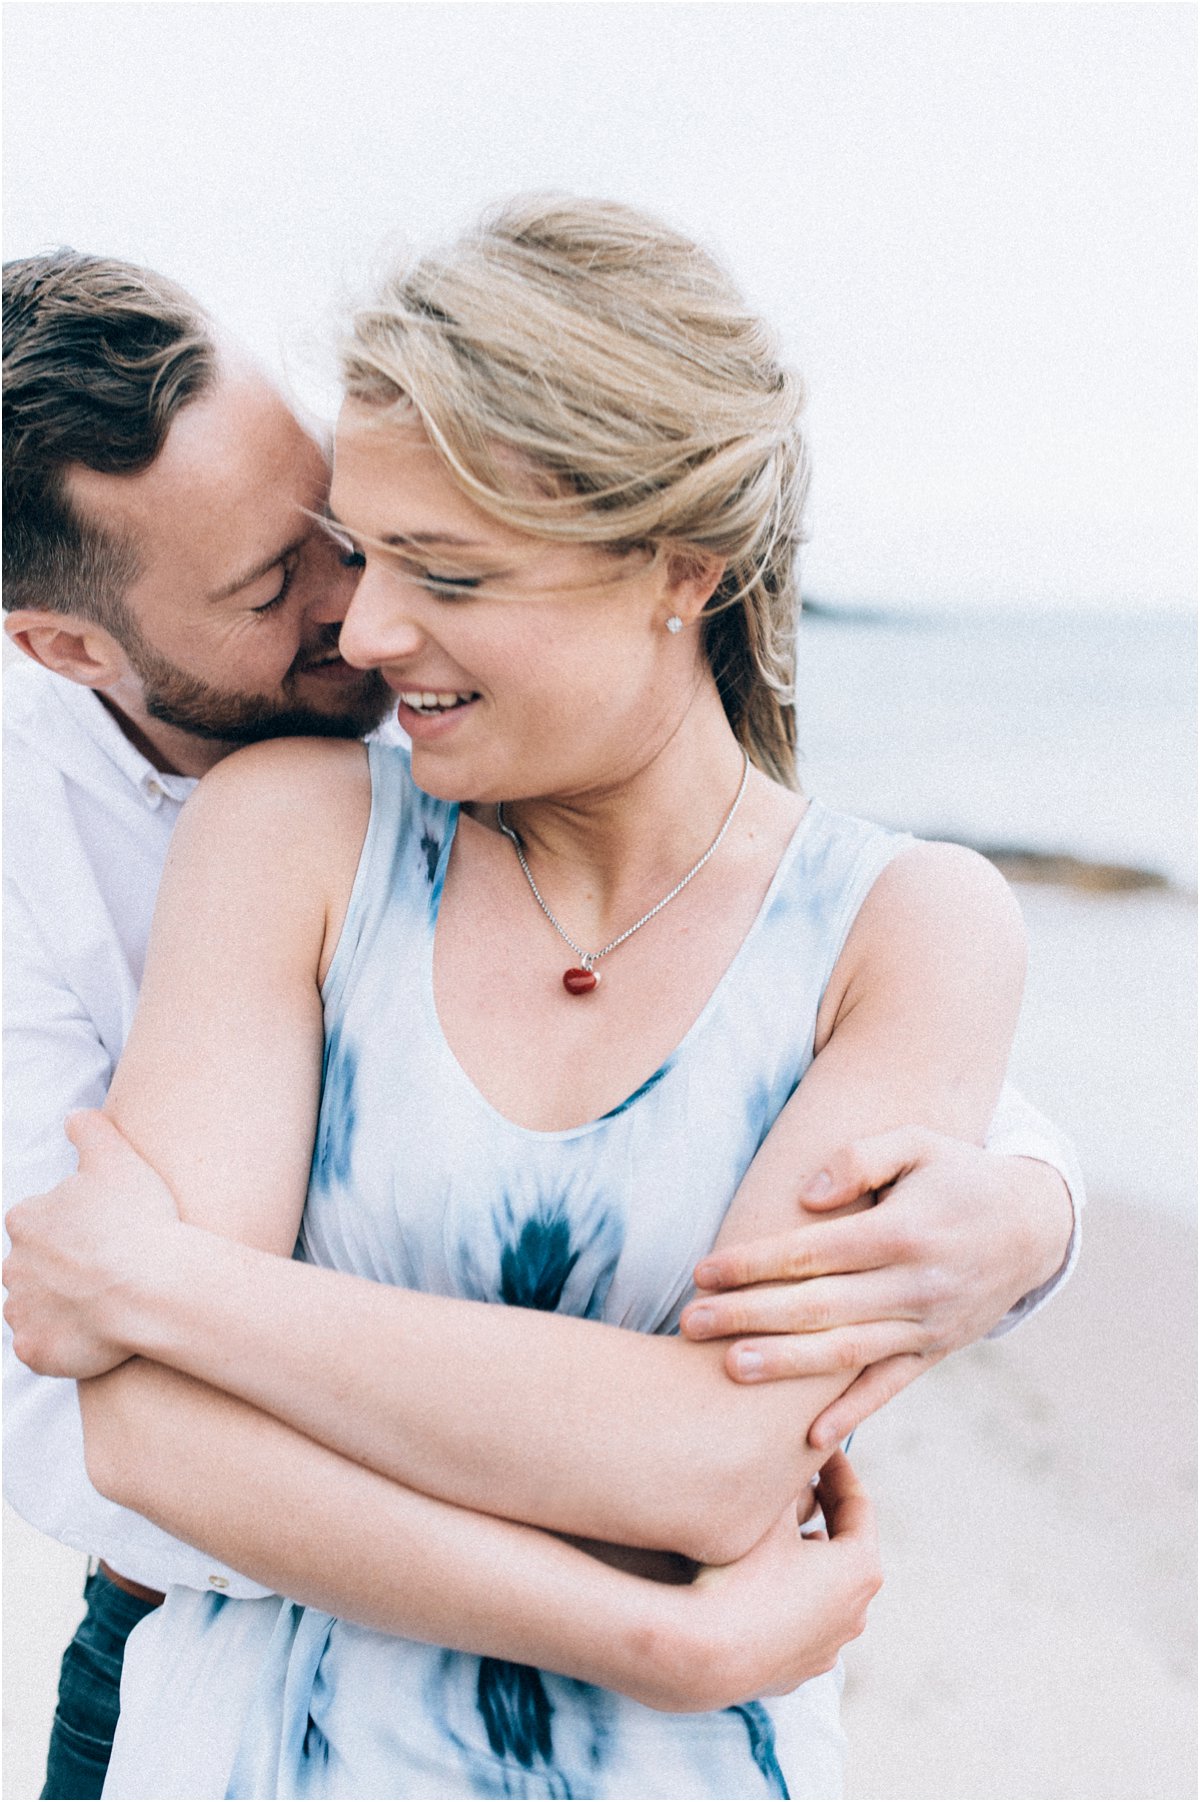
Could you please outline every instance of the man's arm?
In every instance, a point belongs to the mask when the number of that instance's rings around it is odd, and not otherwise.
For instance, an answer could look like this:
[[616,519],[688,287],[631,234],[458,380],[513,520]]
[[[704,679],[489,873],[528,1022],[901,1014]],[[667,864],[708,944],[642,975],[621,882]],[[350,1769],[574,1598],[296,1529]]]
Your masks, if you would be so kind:
[[[4,1113],[3,1168],[5,1210],[71,1175],[77,1156],[62,1127],[72,1110],[103,1105],[115,1060],[88,1000],[73,987],[46,927],[11,868],[6,874],[4,904]],[[171,1537],[137,1513],[115,1505],[90,1484],[84,1468],[79,1405],[74,1384],[35,1373],[14,1356],[7,1322],[4,1331],[4,1491],[14,1508],[35,1527],[87,1553],[104,1557],[119,1571],[157,1588],[173,1580],[204,1589],[213,1578],[225,1594],[262,1595],[263,1589],[226,1564]],[[119,984],[126,971],[95,972],[119,990],[112,996],[114,1021],[121,1019]]]
[[[1004,1332],[1046,1301],[1068,1276],[1077,1254],[1083,1185],[1070,1146],[1021,1098],[1006,1088],[987,1139],[1005,1151],[984,1151],[932,1133],[903,1129],[848,1146],[796,1188],[803,1224],[769,1239],[728,1247],[697,1266],[700,1297],[683,1312],[682,1332],[697,1340],[726,1339],[726,1369],[735,1380],[752,1383],[867,1364],[855,1383],[815,1421],[809,1440],[818,1448],[835,1444],[914,1378],[946,1355],[986,1335]],[[781,1187],[794,1180],[788,1109],[758,1155],[776,1169]],[[835,1220],[828,1216],[873,1195],[879,1207]]]
[[[836,1444],[916,1377],[954,1350],[978,1340],[1010,1317],[1032,1257],[1019,1238],[1021,1217],[1033,1199],[1055,1220],[1055,1259],[1071,1236],[1071,1209],[1064,1183],[1055,1169],[1015,1156],[998,1156],[926,1131],[903,1129],[850,1144],[826,1163],[818,1189],[800,1193],[805,1226],[744,1246],[726,1248],[697,1268],[701,1295],[685,1310],[681,1328],[688,1337],[726,1342],[726,1370],[740,1383],[760,1383],[812,1371],[852,1367],[862,1374],[813,1424],[809,1440],[818,1449]],[[821,1218],[821,1212],[878,1195],[878,1206],[849,1218]]]

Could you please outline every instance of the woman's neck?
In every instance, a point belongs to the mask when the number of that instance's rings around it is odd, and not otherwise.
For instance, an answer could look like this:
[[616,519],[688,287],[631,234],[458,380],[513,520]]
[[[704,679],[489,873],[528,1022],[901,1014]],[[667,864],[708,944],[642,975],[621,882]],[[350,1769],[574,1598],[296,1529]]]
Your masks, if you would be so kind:
[[[702,857],[720,831],[738,795],[747,760],[714,693],[714,706],[694,705],[674,732],[634,768],[579,793],[521,800],[504,806],[504,822],[518,835],[534,875],[544,879],[560,902],[592,917],[598,925],[653,905]],[[495,825],[494,809],[472,809],[482,825]]]

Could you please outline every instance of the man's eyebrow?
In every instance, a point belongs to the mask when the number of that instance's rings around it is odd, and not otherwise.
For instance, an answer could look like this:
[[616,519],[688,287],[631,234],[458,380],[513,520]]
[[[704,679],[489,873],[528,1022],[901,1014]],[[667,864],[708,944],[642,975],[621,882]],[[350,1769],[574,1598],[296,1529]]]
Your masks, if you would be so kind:
[[210,601],[217,602],[227,599],[256,582],[299,550],[307,534],[303,532],[285,546],[267,556],[250,569],[241,573],[208,596]]

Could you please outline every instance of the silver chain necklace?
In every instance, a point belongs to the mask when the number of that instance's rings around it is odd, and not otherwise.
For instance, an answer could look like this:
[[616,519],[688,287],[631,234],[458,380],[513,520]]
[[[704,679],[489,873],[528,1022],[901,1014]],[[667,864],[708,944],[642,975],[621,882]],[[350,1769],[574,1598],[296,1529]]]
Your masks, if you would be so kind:
[[572,995],[588,993],[596,987],[600,978],[594,966],[631,937],[679,895],[715,853],[724,839],[744,795],[750,772],[750,760],[747,752],[737,794],[715,838],[700,858],[673,888],[637,921],[602,948],[592,952],[586,951],[571,938],[543,898],[530,869],[518,833],[505,822],[502,802],[496,805],[496,818],[499,829],[513,844],[522,871],[537,903],[552,926],[580,960],[579,967],[566,970],[562,978],[564,988]]

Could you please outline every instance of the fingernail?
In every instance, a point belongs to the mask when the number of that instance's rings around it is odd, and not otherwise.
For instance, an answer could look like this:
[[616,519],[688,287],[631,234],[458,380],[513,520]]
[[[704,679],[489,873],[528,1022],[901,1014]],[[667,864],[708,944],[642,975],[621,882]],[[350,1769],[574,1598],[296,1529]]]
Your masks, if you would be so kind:
[[694,1274],[697,1285],[701,1287],[716,1285],[718,1279],[717,1272],[717,1267],[714,1263],[702,1262],[696,1268]]
[[752,1350],[741,1350],[735,1354],[735,1366],[739,1376],[745,1379],[754,1379],[762,1373],[764,1360],[761,1354]]
[[711,1308],[703,1306],[689,1308],[686,1321],[688,1334],[704,1334],[712,1331],[716,1323],[715,1311]]
[[801,1191],[802,1198],[816,1200],[824,1199],[833,1191],[832,1179],[828,1171],[821,1170],[806,1183]]

